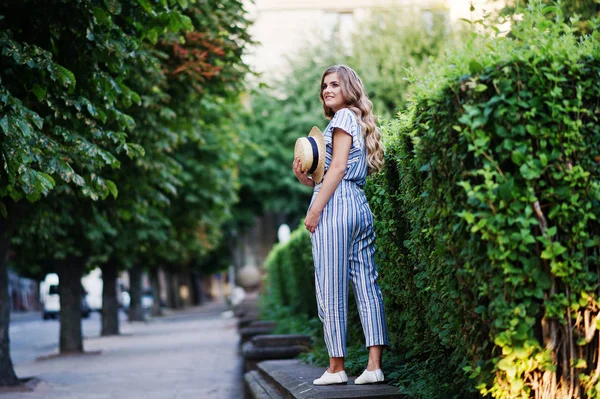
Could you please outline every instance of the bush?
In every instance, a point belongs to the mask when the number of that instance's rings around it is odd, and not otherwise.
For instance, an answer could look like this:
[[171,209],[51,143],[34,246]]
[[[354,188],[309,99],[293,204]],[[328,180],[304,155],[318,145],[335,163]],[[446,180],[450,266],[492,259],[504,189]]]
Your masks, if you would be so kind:
[[[447,54],[444,60],[431,66],[431,72],[412,88],[414,95],[405,113],[383,127],[387,162],[385,173],[371,178],[366,189],[376,222],[380,284],[384,295],[392,350],[385,355],[387,375],[410,396],[424,398],[469,398],[483,395],[498,398],[600,397],[598,336],[600,307],[598,300],[600,225],[600,156],[598,148],[600,141],[600,49],[598,33],[579,39],[559,15],[553,22],[544,17],[546,12],[557,12],[536,3],[513,28],[509,37],[475,34],[462,46]],[[358,368],[366,352],[357,345],[349,348],[348,364]],[[358,335],[360,326],[350,305],[349,335]],[[311,359],[323,361],[323,348],[318,348]]]
[[557,397],[598,397],[598,337],[596,322],[598,314],[598,259],[600,200],[598,141],[600,55],[597,34],[579,41],[559,17],[553,22],[544,19],[541,6],[532,7],[507,38],[478,36],[466,47],[455,51],[415,88],[415,96],[407,112],[390,127],[394,135],[388,138],[388,167],[386,180],[371,188],[379,225],[384,294],[398,312],[389,314],[392,336],[400,351],[412,354],[413,371],[429,371],[425,378],[447,384],[450,390],[441,397],[463,397],[471,386],[447,371],[465,369],[480,393],[498,398]]
[[266,260],[267,276],[266,292],[263,294],[261,303],[263,314],[268,314],[269,318],[284,319],[291,315],[305,319],[318,319],[314,283],[314,269],[309,231],[302,225],[291,234],[290,239],[287,243],[277,244],[269,254]]

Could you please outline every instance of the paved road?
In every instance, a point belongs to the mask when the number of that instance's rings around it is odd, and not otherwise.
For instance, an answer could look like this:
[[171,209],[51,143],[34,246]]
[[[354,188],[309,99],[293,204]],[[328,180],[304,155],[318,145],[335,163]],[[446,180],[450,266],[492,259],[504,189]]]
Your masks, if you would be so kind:
[[[9,331],[11,343],[11,357],[14,364],[20,364],[26,362],[35,360],[37,357],[47,355],[58,351],[59,335],[59,320],[42,320],[41,313],[33,312],[29,313],[18,314],[12,315]],[[96,338],[100,336],[101,324],[100,314],[96,313],[92,313],[88,319],[83,319],[82,324],[84,338]],[[120,313],[121,323],[121,329],[127,331],[128,327],[126,322],[127,316],[122,312]]]
[[[85,340],[84,347],[87,352],[101,351],[100,354],[55,357],[39,361],[30,360],[27,353],[20,355],[24,360],[16,364],[15,370],[20,378],[35,376],[42,380],[35,391],[26,393],[1,393],[0,399],[105,399],[112,398],[135,399],[243,399],[242,362],[238,354],[237,319],[224,316],[225,306],[221,304],[209,304],[201,307],[174,313],[167,317],[153,320],[147,323],[124,323],[128,331],[120,337],[97,337],[98,329],[90,332],[96,336]],[[33,321],[13,324],[11,335],[23,341],[15,342],[16,347],[25,345],[27,333],[35,337],[35,328],[51,329],[52,324],[41,321]],[[93,330],[98,317],[92,317],[84,329]]]

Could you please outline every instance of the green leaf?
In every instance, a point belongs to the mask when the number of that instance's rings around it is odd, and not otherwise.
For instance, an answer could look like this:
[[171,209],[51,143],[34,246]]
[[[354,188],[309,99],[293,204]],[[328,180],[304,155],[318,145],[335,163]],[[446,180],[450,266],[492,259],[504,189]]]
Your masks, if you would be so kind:
[[22,120],[20,119],[17,120],[17,125],[25,137],[31,137],[31,133],[32,134],[30,126]]
[[91,116],[96,117],[98,116],[98,112],[97,112],[95,107],[90,103],[88,103],[87,106],[86,105],[88,111]]
[[189,17],[185,15],[182,15],[180,16],[181,20],[181,24],[182,26],[184,31],[192,31],[195,29],[192,21]]
[[468,224],[472,224],[473,223],[475,219],[473,214],[470,212],[464,211],[460,213],[459,212],[459,216],[463,217]]
[[108,25],[110,22],[110,20],[106,13],[102,8],[98,7],[94,7],[93,12],[94,16],[99,23],[103,25]]
[[138,2],[142,7],[145,11],[152,15],[156,15],[153,8],[149,2],[148,0],[138,0]]
[[9,126],[9,120],[8,116],[4,116],[0,121],[0,126],[4,132],[6,136],[10,135]]
[[64,85],[68,87],[74,87],[76,82],[75,76],[72,72],[65,68],[57,64],[56,68],[59,78],[60,82]]
[[32,91],[35,95],[37,97],[38,101],[40,101],[45,97],[47,92],[45,88],[43,88],[37,84],[34,84]]
[[547,14],[553,12],[560,12],[560,10],[558,7],[554,6],[547,6],[543,8],[542,11],[543,14]]
[[474,60],[472,60],[469,64],[469,69],[471,74],[478,74],[483,71],[483,66],[478,62]]
[[528,163],[522,165],[519,169],[523,177],[528,180],[533,180],[539,178],[540,174],[541,174],[541,170],[536,167],[535,164],[534,164],[530,162],[526,162]]
[[107,179],[105,182],[108,189],[115,199],[117,199],[118,194],[118,190],[116,184],[112,181]]
[[146,35],[151,44],[156,44],[158,40],[158,37],[159,33],[157,29],[150,29],[147,33]]
[[48,194],[49,191],[54,187],[56,183],[54,179],[49,174],[42,172],[37,172],[38,181],[43,190],[41,190],[44,194]]

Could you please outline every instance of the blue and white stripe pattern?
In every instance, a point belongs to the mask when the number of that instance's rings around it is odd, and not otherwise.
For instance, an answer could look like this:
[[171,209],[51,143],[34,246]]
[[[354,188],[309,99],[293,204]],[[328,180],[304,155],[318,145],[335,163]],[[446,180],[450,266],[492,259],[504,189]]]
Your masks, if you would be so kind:
[[[347,312],[348,304],[348,280],[352,282],[364,332],[367,347],[375,345],[388,345],[387,331],[382,296],[377,280],[378,275],[374,259],[375,245],[375,235],[373,227],[373,217],[363,190],[367,175],[366,148],[356,114],[345,107],[337,112],[323,133],[327,150],[325,166],[326,172],[331,162],[333,130],[339,128],[351,135],[353,139],[345,174],[323,211],[318,225],[311,237],[315,270],[316,293],[319,316],[323,323],[325,340],[330,357],[346,357]],[[320,183],[314,190],[311,205],[320,189]]]

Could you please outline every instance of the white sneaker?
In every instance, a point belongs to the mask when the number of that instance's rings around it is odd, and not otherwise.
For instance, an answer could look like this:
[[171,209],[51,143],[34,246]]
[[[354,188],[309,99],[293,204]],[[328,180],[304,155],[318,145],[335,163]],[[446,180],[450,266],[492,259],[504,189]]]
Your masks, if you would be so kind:
[[315,385],[326,385],[343,384],[347,384],[348,378],[344,370],[336,373],[330,373],[326,370],[320,378],[314,380],[313,383]]
[[365,370],[360,376],[356,378],[355,383],[356,385],[367,384],[380,383],[384,382],[384,375],[381,369],[376,370],[372,371]]

